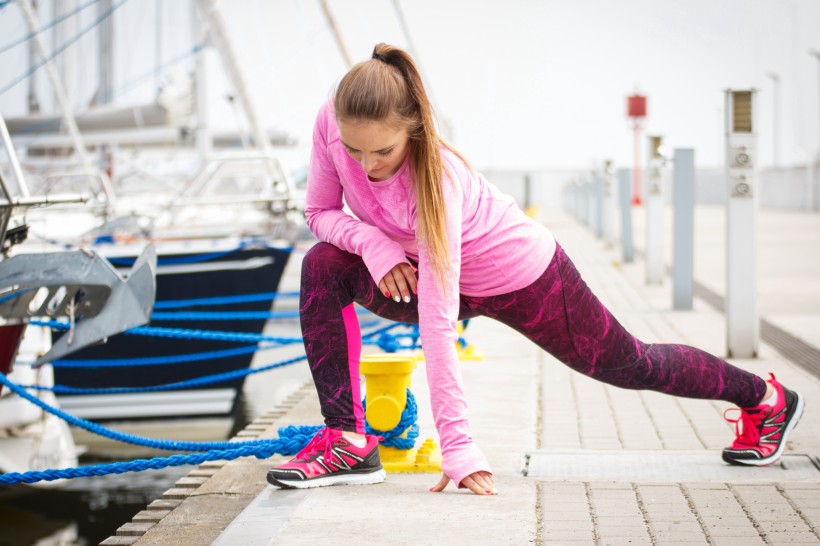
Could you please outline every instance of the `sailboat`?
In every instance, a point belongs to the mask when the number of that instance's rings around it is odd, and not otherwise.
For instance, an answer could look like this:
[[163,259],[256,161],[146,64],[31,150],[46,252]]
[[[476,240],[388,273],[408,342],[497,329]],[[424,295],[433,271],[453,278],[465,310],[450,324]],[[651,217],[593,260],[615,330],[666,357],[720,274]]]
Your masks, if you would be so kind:
[[[91,195],[85,208],[63,207],[29,214],[28,222],[37,240],[30,240],[29,248],[89,248],[125,272],[148,242],[157,249],[157,302],[182,315],[189,311],[252,313],[251,318],[207,324],[186,318],[149,323],[153,327],[186,332],[217,328],[222,332],[262,333],[295,242],[305,234],[302,194],[272,146],[289,142],[283,135],[272,135],[261,128],[217,5],[209,0],[197,0],[198,15],[207,28],[206,43],[218,52],[250,126],[250,135],[216,135],[208,131],[204,99],[204,63],[198,58],[196,79],[163,88],[152,103],[128,107],[103,104],[77,119],[63,99],[62,83],[54,70],[47,71],[62,111],[59,116],[33,115],[8,121],[16,142],[27,149],[27,166],[33,189],[48,195],[77,192]],[[244,381],[242,374],[224,382],[168,389],[161,386],[181,383],[204,376],[214,376],[248,369],[254,354],[253,347],[239,352],[235,341],[215,341],[198,337],[150,337],[121,334],[54,362],[54,382],[62,387],[57,397],[61,406],[78,417],[118,423],[119,428],[142,433],[172,426],[178,439],[224,436],[228,432]],[[20,2],[33,36],[32,41],[48,69],[50,57],[35,33],[39,25],[34,7],[26,0]],[[111,74],[111,27],[100,35],[101,74]],[[53,129],[32,139],[31,126]],[[103,77],[98,96],[106,96],[111,86]],[[101,2],[101,14],[116,8],[117,4]],[[218,358],[187,358],[208,353],[224,355]],[[90,159],[89,148],[101,158],[97,165]],[[229,146],[238,142],[254,145],[241,149]],[[56,341],[66,334],[56,329],[52,332]],[[169,142],[175,152],[168,158]]]
[[[125,280],[111,264],[92,251],[85,250],[15,253],[14,248],[26,239],[26,224],[21,212],[29,208],[58,203],[81,203],[84,196],[47,197],[29,194],[14,154],[3,120],[0,116],[0,133],[17,177],[17,196],[12,192],[0,172],[0,373],[0,472],[23,472],[76,466],[79,452],[66,422],[52,412],[60,409],[53,391],[54,377],[51,362],[127,329],[146,324],[154,304],[156,258],[152,246],[145,247]],[[30,326],[31,319],[64,320],[69,334],[53,343],[46,328]],[[59,486],[61,479],[39,485],[46,487]],[[27,389],[35,389],[33,396]]]

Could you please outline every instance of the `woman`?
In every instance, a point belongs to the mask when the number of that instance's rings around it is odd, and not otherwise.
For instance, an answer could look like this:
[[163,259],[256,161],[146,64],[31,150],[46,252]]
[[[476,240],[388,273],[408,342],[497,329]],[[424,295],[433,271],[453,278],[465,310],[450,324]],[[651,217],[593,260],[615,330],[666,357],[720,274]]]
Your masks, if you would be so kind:
[[[378,458],[378,438],[365,434],[358,371],[361,340],[354,302],[387,319],[418,323],[426,362],[432,410],[441,445],[443,477],[430,491],[442,491],[450,481],[479,495],[497,493],[490,467],[471,436],[456,354],[457,320],[484,315],[511,326],[576,371],[622,388],[654,390],[684,397],[727,400],[742,408],[736,441],[723,451],[723,459],[731,464],[764,465],[779,459],[787,435],[797,422],[805,405],[800,395],[782,387],[772,375],[768,382],[698,349],[681,345],[645,344],[628,333],[593,295],[549,230],[525,216],[510,197],[499,192],[438,136],[430,103],[412,59],[400,49],[380,43],[370,59],[353,67],[339,83],[335,96],[321,107],[316,122],[308,182],[306,217],[311,231],[321,241],[308,251],[303,262],[300,309],[303,337],[326,426],[293,460],[270,470],[267,477],[273,485],[302,488],[336,484],[365,484],[382,482],[385,475]],[[356,218],[343,212],[343,199]]]

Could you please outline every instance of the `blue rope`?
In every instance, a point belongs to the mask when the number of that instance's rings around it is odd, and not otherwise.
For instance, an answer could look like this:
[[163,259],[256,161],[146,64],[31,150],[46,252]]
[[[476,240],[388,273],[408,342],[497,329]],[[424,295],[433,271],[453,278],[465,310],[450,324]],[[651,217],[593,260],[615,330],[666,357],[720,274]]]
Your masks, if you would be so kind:
[[256,440],[244,442],[182,442],[170,440],[154,439],[117,431],[79,417],[74,416],[44,402],[37,397],[29,393],[21,386],[9,380],[6,375],[0,372],[0,382],[16,394],[39,407],[45,411],[62,419],[69,424],[100,436],[125,443],[169,451],[206,451],[214,449],[230,449],[247,446],[258,445],[267,441]]
[[155,303],[154,309],[168,309],[198,306],[214,306],[270,300],[278,299],[299,297],[299,291],[294,292],[270,292],[246,295],[229,296],[181,300],[171,300],[159,301]]
[[286,318],[299,318],[299,310],[291,311],[279,311],[275,312],[267,311],[247,311],[225,312],[154,312],[151,316],[151,321],[223,321],[246,320],[264,320]]
[[35,289],[32,288],[27,288],[29,289],[17,290],[13,291],[10,293],[0,298],[0,304],[5,303],[5,302],[18,297]]
[[[232,460],[240,457],[253,456],[259,459],[266,459],[276,454],[293,455],[299,452],[323,426],[292,426],[279,428],[279,438],[238,442],[180,442],[152,439],[115,431],[86,420],[72,416],[39,400],[11,381],[0,371],[0,381],[16,394],[73,425],[97,434],[128,443],[169,450],[203,452],[198,454],[177,455],[72,468],[0,474],[0,484],[30,483],[140,471],[150,469],[159,469],[171,466],[193,465],[212,460]],[[412,392],[407,389],[407,403],[398,425],[390,431],[377,431],[365,423],[365,429],[368,434],[376,434],[382,437],[380,444],[406,450],[412,448],[418,435],[417,408]],[[406,431],[407,438],[398,437]]]
[[[282,344],[290,344],[302,341],[302,337],[280,337],[238,332],[203,330],[197,330],[174,328],[146,327],[136,327],[122,333],[129,335],[135,335],[151,337],[182,339],[199,339],[217,341],[246,342],[270,342]],[[69,330],[69,324],[65,322],[50,320],[45,321],[37,319],[29,321],[32,325],[49,327],[58,330]]]
[[[372,428],[365,420],[365,431],[367,434],[380,436],[384,439],[379,443],[386,446],[404,450],[412,449],[419,434],[419,428],[417,422],[418,413],[415,398],[410,389],[407,389],[407,399],[405,408],[402,413],[399,423],[394,428],[389,431],[382,431]],[[366,410],[366,398],[362,400],[363,410]],[[407,433],[406,437],[401,437],[406,431]]]
[[41,481],[48,481],[134,472],[152,469],[158,469],[174,466],[193,465],[212,460],[232,460],[240,457],[253,456],[259,459],[265,459],[277,454],[289,456],[294,455],[304,448],[317,431],[324,427],[314,426],[290,427],[279,428],[279,438],[244,442],[220,442],[231,447],[210,450],[197,454],[178,454],[167,457],[158,457],[150,459],[138,459],[127,462],[119,462],[100,464],[64,469],[50,469],[42,471],[16,472],[0,474],[0,484],[34,483]]
[[213,351],[180,355],[153,357],[94,360],[57,360],[51,363],[54,368],[99,368],[166,365],[224,358],[269,349],[278,345],[261,345],[253,344],[246,346],[218,351]]
[[148,392],[160,392],[186,389],[225,382],[289,365],[306,359],[305,354],[279,362],[256,368],[248,368],[204,376],[175,383],[144,387],[114,387],[94,389],[56,385],[52,387],[36,386],[25,386],[29,388],[39,390],[51,390],[58,394],[118,394]]

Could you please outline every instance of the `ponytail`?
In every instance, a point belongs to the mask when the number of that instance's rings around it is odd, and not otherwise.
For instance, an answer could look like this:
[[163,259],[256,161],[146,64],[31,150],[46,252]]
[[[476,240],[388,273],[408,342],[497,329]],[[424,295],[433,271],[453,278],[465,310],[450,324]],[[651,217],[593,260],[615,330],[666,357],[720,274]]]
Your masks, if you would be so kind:
[[356,65],[342,78],[336,92],[335,104],[337,120],[364,120],[385,122],[395,127],[407,129],[410,142],[410,166],[417,202],[418,236],[420,243],[425,246],[435,279],[446,290],[450,258],[446,238],[446,210],[444,202],[443,181],[444,162],[439,149],[440,144],[448,147],[439,136],[436,129],[434,113],[417,68],[411,57],[401,49],[384,44],[378,44],[374,49],[372,58]]

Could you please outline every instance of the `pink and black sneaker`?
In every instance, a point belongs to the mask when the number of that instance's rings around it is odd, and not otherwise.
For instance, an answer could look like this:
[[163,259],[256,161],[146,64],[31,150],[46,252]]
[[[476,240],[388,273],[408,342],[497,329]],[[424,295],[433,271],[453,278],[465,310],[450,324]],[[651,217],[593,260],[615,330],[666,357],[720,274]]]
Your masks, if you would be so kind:
[[284,488],[309,488],[333,485],[356,485],[381,483],[385,478],[385,472],[380,462],[378,447],[379,437],[366,435],[366,445],[361,449],[352,444],[343,436],[341,431],[325,427],[317,432],[311,441],[290,461],[268,471],[267,480],[270,484]]
[[785,388],[776,380],[774,374],[769,373],[771,378],[768,382],[774,387],[777,393],[777,400],[774,406],[762,404],[752,408],[741,409],[733,408],[727,411],[740,411],[740,418],[730,419],[724,416],[728,422],[735,423],[737,437],[732,445],[723,450],[722,459],[730,464],[762,466],[776,462],[780,457],[784,448],[787,435],[797,424],[804,410],[804,400],[800,394]]

